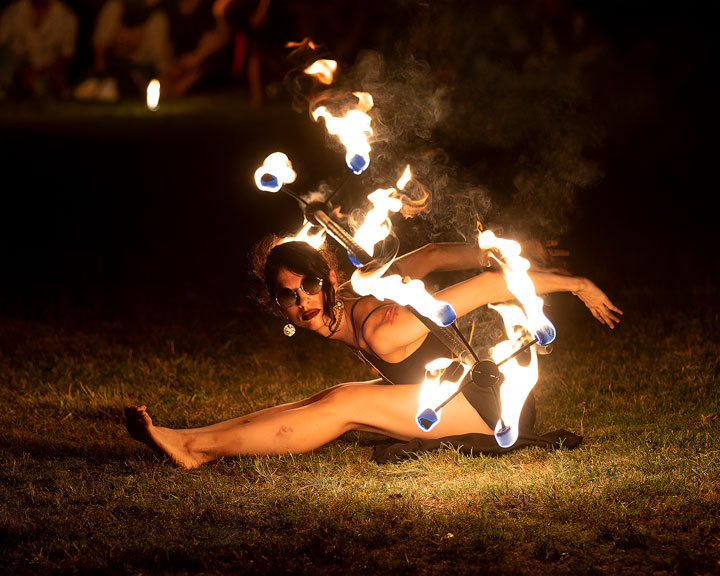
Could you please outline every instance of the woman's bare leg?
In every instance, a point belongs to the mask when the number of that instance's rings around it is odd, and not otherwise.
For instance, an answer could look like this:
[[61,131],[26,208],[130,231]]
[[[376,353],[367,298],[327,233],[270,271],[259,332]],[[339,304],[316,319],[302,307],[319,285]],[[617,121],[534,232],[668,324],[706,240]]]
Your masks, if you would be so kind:
[[441,421],[429,432],[422,431],[415,423],[419,386],[379,386],[370,383],[336,387],[328,391],[317,401],[293,408],[254,414],[249,420],[242,417],[207,427],[178,430],[154,426],[144,406],[126,408],[128,430],[133,437],[167,456],[178,466],[192,468],[209,461],[222,457],[306,452],[322,446],[350,430],[373,432],[405,440],[415,437],[435,438],[472,432],[493,433],[462,395],[458,395],[443,409]]
[[[252,413],[214,424],[203,428],[204,431],[212,431],[217,432],[224,429],[231,428],[242,423],[247,423],[260,417],[264,417],[268,415],[305,406],[318,401],[339,388],[348,386],[371,385],[376,385],[382,383],[381,379],[369,380],[371,381],[339,384],[330,388],[325,389],[320,392],[302,400],[269,407]],[[193,433],[192,428],[188,432]]]
[[241,425],[246,424],[256,419],[309,405],[320,400],[341,387],[365,385],[377,385],[381,383],[382,379],[376,379],[371,381],[339,384],[302,400],[283,404],[267,408],[235,418],[200,428],[184,429],[172,429],[154,426],[145,406],[137,407],[133,406],[125,408],[126,422],[126,427],[133,438],[144,443],[157,452],[169,456],[175,465],[186,468],[192,468],[198,465],[193,458],[188,457],[183,448],[178,447],[184,444],[178,435],[194,436],[200,432],[205,433],[220,433],[226,430],[234,429]]

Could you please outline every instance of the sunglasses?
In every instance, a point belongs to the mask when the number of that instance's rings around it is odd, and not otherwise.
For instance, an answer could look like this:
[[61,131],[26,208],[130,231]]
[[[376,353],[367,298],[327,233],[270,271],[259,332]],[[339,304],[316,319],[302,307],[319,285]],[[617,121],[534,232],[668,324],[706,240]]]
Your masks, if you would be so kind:
[[301,284],[298,290],[294,290],[287,288],[283,288],[278,291],[275,298],[276,303],[283,308],[289,308],[296,304],[298,297],[298,291],[301,290],[308,295],[316,295],[321,291],[323,284],[323,279],[312,276],[303,277]]

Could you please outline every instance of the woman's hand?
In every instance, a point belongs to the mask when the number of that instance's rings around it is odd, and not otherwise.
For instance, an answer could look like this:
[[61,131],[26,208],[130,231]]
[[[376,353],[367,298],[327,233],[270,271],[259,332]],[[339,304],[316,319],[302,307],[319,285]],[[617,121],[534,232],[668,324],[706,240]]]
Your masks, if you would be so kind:
[[584,278],[580,289],[573,292],[589,309],[595,318],[602,323],[613,329],[620,320],[619,316],[624,313],[612,303],[606,295],[591,281]]

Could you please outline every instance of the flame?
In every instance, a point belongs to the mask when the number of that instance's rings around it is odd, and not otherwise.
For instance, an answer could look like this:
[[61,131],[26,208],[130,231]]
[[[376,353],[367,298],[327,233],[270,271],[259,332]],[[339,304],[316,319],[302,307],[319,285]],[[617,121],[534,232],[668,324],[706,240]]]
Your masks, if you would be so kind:
[[[527,397],[537,382],[538,374],[537,353],[534,346],[529,349],[530,361],[525,365],[521,365],[517,358],[511,358],[500,365],[499,369],[505,379],[499,390],[502,413],[494,431],[498,444],[503,447],[512,446],[518,438],[520,413]],[[499,343],[489,351],[494,362],[499,363],[512,355],[526,340],[526,332],[523,326],[527,321],[525,315],[520,307],[513,305],[488,306],[497,311],[503,319],[508,339]]]
[[440,326],[448,326],[456,320],[456,313],[449,303],[436,299],[426,291],[424,284],[421,280],[404,278],[397,274],[382,277],[382,274],[388,269],[392,262],[390,262],[376,270],[365,272],[361,269],[356,270],[351,277],[351,283],[354,291],[360,295],[372,295],[379,300],[389,299],[403,306],[410,305],[422,315]]
[[358,98],[358,103],[355,108],[346,112],[344,116],[333,116],[325,106],[320,106],[311,113],[315,122],[321,117],[325,119],[326,128],[330,134],[337,136],[346,149],[346,164],[356,174],[360,174],[368,167],[370,160],[369,154],[371,149],[368,139],[373,133],[370,116],[366,113],[373,107],[373,100],[371,94],[364,92],[356,92],[352,94]]
[[553,341],[555,337],[555,328],[543,312],[543,300],[536,295],[534,286],[527,272],[530,267],[530,262],[520,255],[521,249],[520,244],[512,240],[499,238],[490,230],[479,233],[478,242],[480,248],[490,250],[503,271],[508,287],[524,308],[527,319],[526,326],[539,343],[545,345]]
[[262,166],[256,170],[254,177],[256,185],[260,190],[268,191],[274,193],[279,191],[283,185],[294,182],[297,176],[288,157],[284,153],[276,152],[269,155],[264,161]]
[[309,37],[305,37],[300,41],[290,41],[286,42],[284,46],[287,48],[292,48],[296,51],[304,48],[308,48],[311,50],[316,50],[320,48],[320,46],[314,43]]
[[294,236],[290,236],[283,239],[281,243],[293,241],[302,241],[308,243],[314,248],[318,250],[322,248],[325,242],[326,238],[325,230],[321,228],[318,232],[314,233],[310,232],[314,228],[313,224],[306,220],[304,220],[304,224],[301,230]]
[[397,182],[396,186],[398,190],[403,190],[412,177],[412,173],[409,165],[407,165],[403,173]]
[[303,71],[307,74],[313,76],[322,84],[329,85],[333,82],[334,76],[337,69],[337,63],[335,60],[323,59],[319,59]]
[[[508,288],[521,304],[522,308],[512,305],[489,306],[499,313],[503,319],[508,339],[491,349],[491,356],[496,363],[505,360],[526,341],[528,331],[539,344],[548,344],[555,339],[555,328],[543,313],[543,300],[536,295],[534,286],[528,272],[530,265],[528,260],[520,256],[521,248],[516,241],[499,238],[491,231],[484,231],[479,233],[478,242],[480,247],[489,250],[502,269]],[[512,358],[501,365],[500,370],[505,378],[500,390],[500,398],[502,411],[501,418],[495,429],[495,436],[499,445],[505,447],[512,446],[517,439],[520,413],[528,395],[538,380],[537,353],[535,347],[530,347],[530,362],[522,367],[516,358]]]
[[372,202],[373,207],[366,216],[363,222],[354,235],[354,239],[369,255],[374,256],[374,247],[376,243],[387,237],[390,232],[392,226],[389,217],[390,212],[398,212],[402,208],[402,204],[401,200],[394,196],[395,190],[393,187],[388,189],[379,189],[368,195],[368,199]]
[[[422,430],[429,431],[440,419],[442,409],[435,412],[435,408],[456,391],[471,368],[466,363],[459,363],[462,370],[459,376],[454,379],[443,379],[447,368],[453,363],[453,359],[441,357],[430,362],[426,365],[426,375],[420,389],[418,401],[418,410],[415,421]],[[426,418],[432,422],[423,427],[420,423],[421,418]]]
[[159,107],[160,91],[160,82],[156,79],[152,79],[148,84],[146,90],[146,102],[148,109],[152,111],[156,111]]
[[[394,188],[379,189],[368,195],[368,199],[372,202],[373,208],[369,211],[364,220],[355,233],[354,239],[370,256],[374,256],[374,245],[388,236],[392,227],[389,217],[390,212],[396,213],[402,210],[404,206],[403,201],[397,196]],[[408,164],[396,184],[397,190],[403,190],[412,177],[410,167]]]
[[[374,269],[357,269],[350,278],[354,291],[360,295],[372,295],[379,300],[389,299],[403,305],[410,305],[419,313],[441,326],[448,326],[456,320],[456,313],[450,304],[436,299],[427,292],[422,281],[403,278],[399,275],[382,276],[392,264],[392,260]],[[391,233],[392,225],[388,213],[400,211],[403,205],[394,188],[375,190],[368,197],[374,205],[356,232],[353,239],[371,256],[375,256],[375,245],[384,239]],[[408,166],[396,185],[402,189],[409,179],[410,171]]]

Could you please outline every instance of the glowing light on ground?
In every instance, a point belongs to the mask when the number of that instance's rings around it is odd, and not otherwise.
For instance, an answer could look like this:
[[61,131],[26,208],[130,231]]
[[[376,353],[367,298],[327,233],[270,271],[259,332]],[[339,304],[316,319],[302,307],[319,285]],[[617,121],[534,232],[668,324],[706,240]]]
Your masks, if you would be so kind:
[[160,93],[160,82],[156,79],[152,79],[148,84],[146,90],[146,104],[148,109],[152,111],[156,111],[159,107]]

